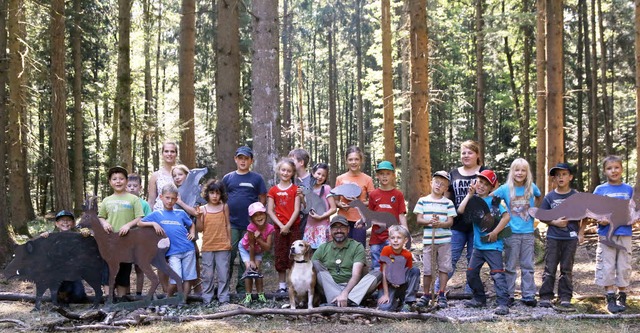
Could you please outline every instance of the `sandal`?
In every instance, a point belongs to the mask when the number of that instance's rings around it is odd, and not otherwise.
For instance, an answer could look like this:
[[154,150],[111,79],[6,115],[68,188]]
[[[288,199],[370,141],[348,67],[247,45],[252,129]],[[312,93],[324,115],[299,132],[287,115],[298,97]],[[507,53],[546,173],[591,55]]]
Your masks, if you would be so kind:
[[420,307],[421,308],[426,307],[428,306],[430,302],[430,298],[429,298],[425,295],[424,295],[418,299],[416,303],[416,307]]

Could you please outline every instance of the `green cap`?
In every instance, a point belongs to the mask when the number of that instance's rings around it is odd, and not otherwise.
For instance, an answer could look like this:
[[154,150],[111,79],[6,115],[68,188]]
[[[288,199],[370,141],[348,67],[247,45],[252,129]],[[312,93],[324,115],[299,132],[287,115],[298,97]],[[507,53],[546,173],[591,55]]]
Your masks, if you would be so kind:
[[388,161],[382,161],[377,165],[376,172],[382,170],[386,170],[395,171],[395,169],[392,163]]

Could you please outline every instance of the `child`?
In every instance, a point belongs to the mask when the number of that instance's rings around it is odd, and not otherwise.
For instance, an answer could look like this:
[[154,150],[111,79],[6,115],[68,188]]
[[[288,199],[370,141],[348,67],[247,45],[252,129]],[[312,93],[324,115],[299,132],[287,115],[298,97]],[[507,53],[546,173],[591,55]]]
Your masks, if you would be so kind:
[[294,161],[296,168],[296,174],[294,179],[294,183],[299,186],[304,186],[311,189],[312,183],[312,175],[307,170],[308,165],[310,157],[307,151],[301,148],[290,151],[288,157]]
[[[373,211],[388,212],[392,214],[401,225],[407,228],[407,223],[405,215],[406,211],[406,207],[404,197],[402,192],[395,188],[395,170],[393,164],[388,161],[381,161],[376,168],[376,177],[379,183],[379,187],[370,193],[368,208]],[[386,230],[380,233],[376,231],[381,227],[375,224],[371,228],[371,234],[369,243],[372,262],[372,267],[375,271],[380,269],[379,258],[381,251],[384,246],[389,245],[388,238],[388,231]]]
[[393,261],[395,257],[400,256],[404,257],[406,261],[405,266],[408,269],[405,274],[406,279],[405,283],[398,285],[391,284],[388,280],[388,268],[384,261],[381,264],[383,292],[378,299],[378,309],[385,311],[395,311],[399,310],[402,304],[407,304],[409,308],[416,300],[416,293],[419,287],[420,270],[413,267],[412,255],[411,252],[403,248],[404,244],[409,240],[410,234],[407,228],[401,225],[392,225],[388,231],[390,245],[383,247],[380,256],[389,258]]
[[[493,280],[496,293],[498,306],[494,313],[498,315],[507,315],[509,312],[509,297],[507,283],[502,262],[503,240],[498,239],[498,235],[507,225],[510,218],[504,205],[501,202],[497,210],[494,214],[493,218],[500,218],[498,225],[490,232],[481,230],[477,223],[473,223],[474,235],[473,246],[473,250],[466,276],[473,293],[473,299],[464,303],[466,307],[478,308],[486,306],[486,297],[483,283],[480,277],[480,272],[484,263],[488,263],[490,270],[490,274]],[[487,205],[491,208],[493,198],[488,195],[494,189],[497,182],[497,177],[493,171],[487,169],[477,174],[477,179],[475,183],[470,185],[468,193],[459,206],[458,213],[463,214],[468,203],[475,193],[484,200]],[[487,242],[482,240],[486,238]]]
[[[431,184],[432,188],[432,193],[419,199],[414,209],[414,213],[417,214],[417,224],[424,226],[423,231],[423,282],[424,294],[416,304],[419,307],[427,307],[431,298],[431,291],[430,289],[432,277],[432,260],[437,260],[438,272],[440,283],[438,294],[437,306],[445,309],[448,305],[445,294],[448,278],[448,274],[452,271],[451,260],[451,230],[449,229],[453,223],[453,218],[457,215],[452,201],[445,197],[444,194],[448,187],[450,179],[449,174],[445,171],[438,171],[434,173]],[[431,258],[435,255],[435,259]]]
[[343,216],[349,221],[350,225],[348,237],[353,239],[361,243],[366,249],[366,229],[363,227],[355,227],[356,222],[360,219],[360,215],[356,209],[350,209],[348,204],[350,200],[358,199],[368,206],[368,201],[369,193],[374,190],[373,181],[371,177],[361,172],[361,165],[364,160],[364,155],[358,146],[350,146],[345,153],[348,171],[336,178],[336,187],[343,184],[353,183],[361,187],[362,191],[358,198],[346,198],[342,197],[336,204],[338,208],[338,214]]
[[[127,192],[134,195],[138,197],[142,206],[143,212],[145,216],[149,215],[152,211],[151,207],[145,200],[140,197],[141,183],[141,179],[139,175],[134,173],[128,175],[127,180],[128,178],[127,187]],[[135,264],[136,282],[136,295],[142,295],[142,291],[144,283],[144,274],[140,268]]]
[[[186,179],[189,172],[189,168],[185,165],[179,164],[172,167],[171,172],[173,182],[177,188],[180,188]],[[179,196],[177,200],[177,205],[191,216],[197,216],[197,212],[195,208],[183,202]]]
[[255,202],[249,206],[248,211],[251,221],[243,238],[239,246],[239,250],[241,258],[245,266],[245,282],[246,295],[243,302],[248,305],[252,300],[253,282],[255,278],[256,290],[258,294],[258,300],[263,303],[266,302],[263,286],[263,277],[260,271],[263,253],[270,250],[273,242],[273,236],[275,233],[275,229],[272,224],[267,223],[266,207],[260,202]]
[[[253,152],[247,145],[237,148],[234,160],[238,169],[225,175],[222,180],[228,195],[228,200],[229,214],[231,225],[231,241],[232,247],[230,261],[232,265],[235,261],[236,256],[238,252],[238,244],[246,231],[249,223],[248,206],[254,202],[259,201],[265,204],[267,189],[262,176],[250,170],[253,160]],[[236,293],[245,293],[244,284],[239,278],[236,287]],[[243,275],[245,266],[241,264],[238,269],[238,277]],[[228,281],[230,281],[233,273],[233,266],[229,267],[229,276]]]
[[[195,237],[195,226],[188,215],[182,210],[174,209],[178,195],[178,190],[174,184],[168,184],[163,187],[161,191],[161,200],[163,204],[163,210],[155,211],[151,214],[143,218],[138,224],[141,227],[153,227],[158,235],[165,235],[169,238],[170,244],[169,250],[166,254],[170,266],[182,279],[185,300],[190,288],[190,282],[197,278],[196,271],[196,267],[195,249],[192,241]],[[176,281],[170,278],[170,285],[167,293],[170,297],[176,292]]]
[[508,176],[507,183],[501,186],[491,194],[504,200],[507,206],[511,220],[509,224],[513,234],[504,240],[505,252],[505,264],[507,283],[509,290],[509,297],[510,306],[514,301],[516,274],[516,266],[520,264],[521,274],[521,286],[522,302],[528,306],[534,307],[538,304],[535,298],[536,288],[534,280],[534,248],[535,243],[533,218],[528,213],[529,208],[536,206],[541,196],[541,192],[533,182],[533,176],[528,162],[520,157],[512,162]]
[[[109,169],[107,173],[109,184],[113,190],[113,194],[105,198],[100,205],[98,215],[103,228],[107,233],[116,232],[121,236],[125,236],[132,227],[136,226],[144,214],[140,202],[140,198],[127,192],[128,171],[120,166],[116,166]],[[117,295],[121,297],[125,295],[130,286],[130,277],[132,265],[129,263],[121,263],[120,268],[116,277],[116,287]],[[107,284],[108,271],[106,275],[103,284]],[[113,290],[105,289],[107,296]]]
[[227,199],[227,195],[224,187],[220,181],[212,179],[205,186],[202,192],[202,197],[207,200],[207,204],[203,206],[198,207],[198,216],[196,224],[196,230],[203,233],[201,254],[203,290],[202,295],[204,304],[209,304],[213,297],[215,287],[214,278],[214,270],[216,273],[217,281],[218,301],[223,304],[229,302],[229,286],[228,275],[231,246],[231,233],[229,219],[229,209],[226,203]]
[[[82,280],[78,280],[74,281],[63,281],[60,285],[58,291],[58,301],[62,303],[79,303],[85,301],[87,297]],[[44,232],[40,234],[41,237],[46,238],[52,233],[65,232],[80,232],[82,236],[87,237],[91,235],[90,230],[85,228],[79,229],[76,228],[75,217],[70,211],[62,210],[55,215],[55,226],[52,232]]]
[[[540,221],[548,224],[547,237],[545,249],[545,264],[542,284],[539,290],[540,302],[540,307],[552,307],[551,301],[554,296],[554,287],[558,265],[560,265],[560,275],[558,283],[558,295],[561,307],[570,308],[573,290],[572,273],[575,255],[579,241],[584,232],[580,230],[580,221],[569,221],[565,219],[559,219],[552,221]],[[573,177],[571,166],[566,163],[559,163],[554,167],[550,169],[549,174],[555,180],[556,188],[545,196],[540,206],[541,209],[553,209],[577,191],[571,188]]]
[[[613,233],[612,240],[627,250],[619,250],[601,242],[597,243],[595,280],[596,284],[604,288],[606,293],[607,309],[610,313],[618,313],[626,310],[626,289],[630,282],[631,269],[632,229],[631,225],[619,226]],[[607,156],[603,162],[603,171],[608,183],[598,185],[592,193],[625,200],[631,199],[633,195],[633,188],[622,181],[623,167],[621,158],[617,156]],[[610,232],[609,220],[598,221],[598,234],[600,240]],[[616,286],[618,291],[616,296]]]
[[326,196],[331,192],[331,187],[325,183],[328,178],[329,166],[325,163],[317,163],[312,169],[312,176],[314,179],[313,192],[318,195],[324,200],[326,209],[325,213],[320,215],[312,210],[309,213],[307,224],[304,230],[303,240],[308,242],[313,250],[317,249],[322,244],[331,241],[329,222],[329,217],[336,212],[336,204],[333,196]]
[[279,283],[278,293],[287,293],[286,273],[290,266],[289,252],[293,241],[301,239],[300,227],[299,226],[300,198],[297,194],[298,187],[291,182],[295,171],[295,164],[291,159],[283,158],[277,163],[276,168],[280,182],[270,189],[267,196],[267,214],[271,219],[274,224],[276,231],[274,239],[275,247],[274,246],[275,266],[278,273]]

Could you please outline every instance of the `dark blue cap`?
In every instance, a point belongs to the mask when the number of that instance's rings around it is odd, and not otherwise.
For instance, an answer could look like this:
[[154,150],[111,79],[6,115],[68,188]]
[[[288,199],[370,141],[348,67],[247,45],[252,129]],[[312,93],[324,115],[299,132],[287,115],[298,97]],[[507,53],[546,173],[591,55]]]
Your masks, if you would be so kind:
[[70,217],[71,219],[75,219],[75,218],[74,214],[69,211],[65,210],[61,210],[56,214],[55,219],[57,221],[61,218],[67,216],[65,217]]
[[236,151],[235,156],[243,155],[249,157],[253,159],[253,153],[251,149],[247,146],[240,146]]
[[561,170],[565,170],[569,171],[570,174],[573,174],[571,166],[567,163],[559,163],[554,167],[552,167],[549,171],[549,175],[551,176],[555,176],[556,171]]

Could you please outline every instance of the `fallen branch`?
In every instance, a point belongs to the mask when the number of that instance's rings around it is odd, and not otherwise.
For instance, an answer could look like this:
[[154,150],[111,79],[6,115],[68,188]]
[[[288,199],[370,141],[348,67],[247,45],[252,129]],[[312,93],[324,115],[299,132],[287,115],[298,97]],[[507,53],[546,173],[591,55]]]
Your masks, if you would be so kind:
[[23,329],[27,329],[30,327],[24,322],[16,319],[2,318],[1,320],[0,318],[0,323],[9,323],[18,326]]
[[125,330],[128,328],[126,327],[120,326],[116,326],[97,324],[91,324],[89,325],[67,326],[55,327],[56,332],[57,331],[75,331],[96,330]]

